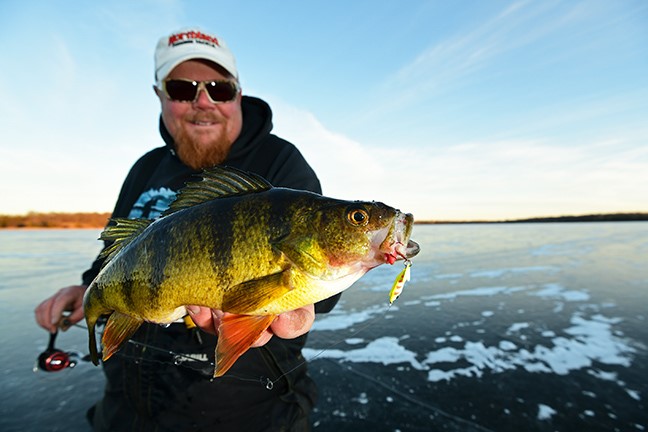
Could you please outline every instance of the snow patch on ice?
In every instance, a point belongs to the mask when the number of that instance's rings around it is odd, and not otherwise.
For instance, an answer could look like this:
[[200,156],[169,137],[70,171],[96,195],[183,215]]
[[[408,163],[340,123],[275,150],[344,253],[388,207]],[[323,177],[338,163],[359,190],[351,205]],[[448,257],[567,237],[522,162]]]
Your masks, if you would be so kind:
[[[439,300],[454,300],[460,297],[490,297],[498,295],[509,295],[525,291],[531,296],[540,297],[546,299],[560,300],[570,302],[586,301],[591,299],[589,292],[578,290],[571,290],[557,283],[549,283],[539,286],[487,286],[438,294],[422,298],[427,301],[426,305],[431,306],[437,306]],[[558,305],[558,311],[562,310],[562,305]]]
[[640,401],[641,400],[640,393],[637,391],[629,389],[626,389],[627,394],[632,398],[638,401]]
[[439,280],[450,279],[457,279],[463,277],[463,274],[459,273],[453,273],[451,274],[439,274],[434,276],[436,280],[437,279]]
[[[576,314],[571,319],[571,326],[563,331],[567,336],[559,336],[551,339],[551,345],[547,346],[539,344],[530,349],[524,348],[519,349],[514,343],[506,340],[500,341],[498,346],[485,346],[483,342],[466,341],[463,348],[446,347],[429,353],[422,364],[433,368],[428,372],[428,380],[434,382],[444,380],[448,381],[459,376],[480,377],[487,371],[497,373],[520,368],[532,373],[554,373],[560,375],[566,375],[572,371],[590,367],[596,362],[609,365],[631,366],[631,355],[637,351],[626,340],[621,338],[612,330],[612,325],[622,321],[618,318],[608,318],[601,315],[595,315],[588,319]],[[616,374],[599,371],[587,371],[592,375],[604,380],[616,381]],[[514,323],[506,333],[511,334],[528,327],[529,323]],[[617,381],[620,386],[624,387],[625,383]],[[452,368],[452,362],[458,367]]]
[[414,369],[423,370],[427,368],[416,359],[416,353],[408,350],[399,344],[399,340],[394,337],[385,337],[372,341],[364,347],[347,351],[336,349],[328,349],[323,351],[315,349],[307,348],[303,349],[303,354],[307,359],[318,358],[327,358],[336,359],[344,362],[367,363],[379,363],[386,365],[405,363],[409,363]]
[[496,286],[491,287],[480,287],[472,289],[449,292],[425,297],[426,300],[431,300],[454,299],[465,296],[493,296],[501,294],[509,294],[529,289],[526,287],[518,287]]
[[590,299],[590,297],[588,293],[581,291],[572,290],[568,290],[560,284],[551,283],[545,285],[542,289],[531,294],[535,296],[549,298],[560,298],[566,301],[586,301]]
[[311,329],[313,331],[326,331],[346,329],[352,327],[352,326],[369,320],[375,315],[385,312],[385,309],[381,307],[375,307],[356,312],[345,312],[340,309],[332,311],[332,312],[324,316],[318,315]]
[[553,415],[557,413],[558,412],[551,407],[547,405],[542,404],[538,404],[538,412],[537,419],[542,421],[543,420],[549,420]]
[[364,405],[368,404],[369,402],[369,400],[367,396],[367,393],[363,392],[356,398],[353,398],[352,400]]
[[518,348],[517,347],[514,343],[513,343],[509,341],[503,340],[499,342],[499,348],[504,351],[512,351]]
[[525,328],[531,327],[530,326],[530,324],[525,322],[520,322],[522,323],[515,323],[510,326],[506,331],[506,334],[509,334],[516,333]]
[[476,271],[469,274],[469,276],[474,278],[478,277],[493,278],[499,278],[504,276],[508,274],[516,274],[534,272],[550,272],[554,273],[559,271],[559,268],[551,266],[532,266],[528,267],[519,267],[507,268],[488,270]]

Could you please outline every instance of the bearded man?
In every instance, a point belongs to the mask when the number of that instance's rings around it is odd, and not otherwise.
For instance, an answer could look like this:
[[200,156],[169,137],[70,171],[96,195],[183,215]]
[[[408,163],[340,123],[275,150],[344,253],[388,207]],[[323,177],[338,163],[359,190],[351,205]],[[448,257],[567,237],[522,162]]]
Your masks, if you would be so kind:
[[[191,319],[164,327],[145,323],[120,351],[104,363],[106,387],[103,399],[88,411],[88,418],[95,431],[200,431],[207,430],[242,431],[289,430],[302,431],[311,429],[308,418],[316,399],[315,385],[308,375],[301,352],[316,313],[331,311],[340,296],[282,314],[230,370],[230,376],[212,380],[214,350],[217,340],[215,330],[222,315],[221,311],[195,306],[186,307]],[[321,192],[320,182],[314,172],[294,145],[272,134],[272,113],[268,104],[258,98],[243,96],[234,57],[222,39],[197,28],[187,28],[160,39],[155,50],[155,91],[161,103],[160,133],[165,145],[148,152],[136,162],[123,183],[112,217],[157,218],[168,207],[184,184],[203,169],[218,165],[226,165],[259,174],[275,186]],[[65,287],[41,303],[35,310],[37,323],[49,331],[55,333],[64,311],[72,312],[65,320],[73,324],[83,319],[82,297],[87,287],[101,268],[102,260],[98,258],[82,276],[82,284]],[[258,377],[281,377],[270,391],[258,382]]]

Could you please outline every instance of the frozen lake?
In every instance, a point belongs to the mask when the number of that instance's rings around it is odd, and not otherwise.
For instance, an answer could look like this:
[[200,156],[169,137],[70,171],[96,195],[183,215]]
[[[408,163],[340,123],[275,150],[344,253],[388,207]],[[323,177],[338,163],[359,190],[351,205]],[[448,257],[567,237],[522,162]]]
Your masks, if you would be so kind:
[[[412,278],[395,304],[388,308],[388,291],[402,264],[375,269],[346,291],[334,312],[317,318],[305,355],[312,359],[310,369],[320,388],[320,400],[313,419],[316,431],[357,431],[359,427],[379,431],[438,430],[463,431],[646,430],[648,423],[648,330],[646,326],[648,282],[648,222],[580,223],[415,226],[413,237],[423,249],[413,262]],[[37,303],[57,288],[74,283],[99,250],[98,230],[57,230],[49,231],[0,231],[0,311],[3,366],[0,378],[0,431],[86,431],[84,412],[101,394],[103,382],[101,370],[87,363],[56,374],[32,373],[35,359],[47,344],[48,335],[33,323],[33,310]],[[59,336],[57,347],[86,352],[87,332],[75,328]]]

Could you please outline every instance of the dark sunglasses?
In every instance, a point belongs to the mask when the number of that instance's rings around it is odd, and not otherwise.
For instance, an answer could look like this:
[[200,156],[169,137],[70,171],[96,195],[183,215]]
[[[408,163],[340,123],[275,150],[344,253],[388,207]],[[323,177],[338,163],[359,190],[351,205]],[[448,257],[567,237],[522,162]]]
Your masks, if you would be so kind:
[[226,80],[214,81],[197,81],[185,79],[168,79],[163,82],[163,90],[168,98],[173,101],[190,102],[195,102],[201,89],[205,90],[211,103],[224,103],[234,101],[239,91],[239,85],[235,82]]

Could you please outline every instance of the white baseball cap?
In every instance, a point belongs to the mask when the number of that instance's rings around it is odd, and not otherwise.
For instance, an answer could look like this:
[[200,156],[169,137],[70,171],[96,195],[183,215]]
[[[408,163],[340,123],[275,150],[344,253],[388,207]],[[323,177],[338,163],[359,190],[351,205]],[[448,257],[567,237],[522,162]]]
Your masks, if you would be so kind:
[[224,41],[218,37],[194,27],[182,29],[160,39],[157,44],[155,52],[155,75],[156,85],[161,88],[161,83],[176,66],[185,61],[192,59],[202,59],[211,61],[219,65],[229,72],[238,81],[238,73],[234,57]]

